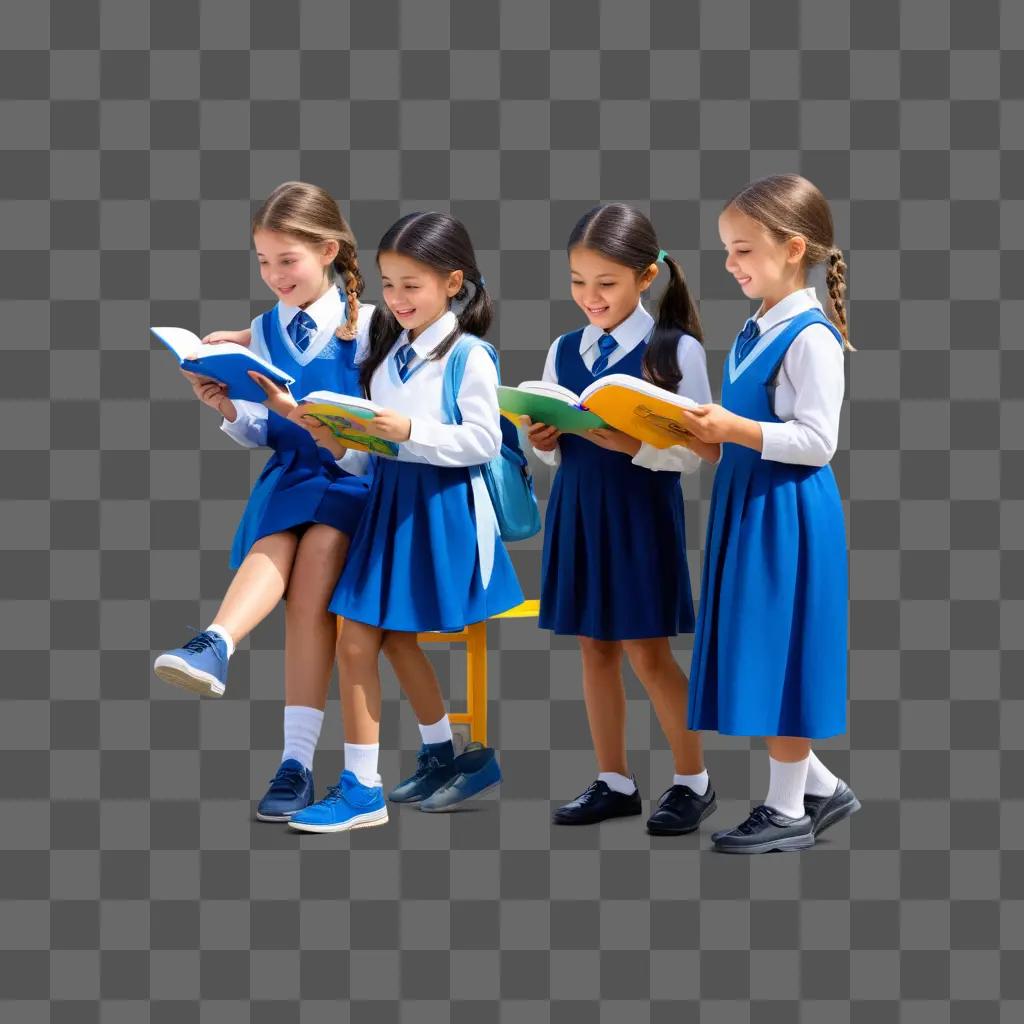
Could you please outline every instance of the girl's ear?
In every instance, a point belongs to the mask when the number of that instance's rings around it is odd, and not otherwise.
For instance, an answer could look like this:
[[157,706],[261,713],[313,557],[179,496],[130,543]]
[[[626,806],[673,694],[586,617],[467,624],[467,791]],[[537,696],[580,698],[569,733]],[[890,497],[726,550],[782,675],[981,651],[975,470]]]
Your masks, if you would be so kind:
[[801,235],[795,235],[790,238],[787,243],[787,254],[786,258],[787,262],[797,264],[803,261],[807,248],[806,239]]
[[323,243],[321,251],[321,262],[324,267],[334,262],[337,257],[340,250],[340,245],[337,239],[330,239]]
[[460,269],[449,273],[446,291],[449,298],[454,297],[462,289],[464,281],[464,272]]
[[639,275],[638,282],[641,291],[647,290],[656,278],[658,271],[657,263],[652,263]]

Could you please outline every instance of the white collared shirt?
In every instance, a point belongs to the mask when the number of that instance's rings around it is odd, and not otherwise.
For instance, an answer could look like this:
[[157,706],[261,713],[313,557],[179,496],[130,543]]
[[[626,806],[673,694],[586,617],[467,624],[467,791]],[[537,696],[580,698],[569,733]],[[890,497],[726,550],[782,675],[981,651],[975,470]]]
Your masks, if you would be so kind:
[[478,346],[469,353],[457,398],[462,424],[449,424],[444,421],[442,394],[444,371],[452,351],[436,361],[427,358],[458,324],[456,315],[449,311],[420,333],[412,345],[415,357],[409,364],[410,376],[404,383],[399,379],[394,354],[408,342],[408,333],[404,330],[374,373],[370,383],[370,398],[374,403],[409,417],[411,422],[410,439],[400,445],[399,460],[451,467],[466,467],[487,463],[499,454],[501,443],[500,415],[497,398],[497,371],[488,353]]
[[[308,365],[333,337],[345,314],[345,307],[337,288],[332,285],[326,292],[311,304],[306,311],[314,320],[316,329],[306,350],[302,354],[295,350],[286,329],[300,308],[278,303],[279,321],[287,344],[292,348],[291,355],[302,366]],[[268,408],[262,403],[239,400],[232,400],[236,410],[236,418],[232,423],[224,419],[220,428],[241,446],[249,448],[266,446]],[[369,323],[374,309],[373,305],[361,303],[357,315],[356,359],[360,360],[368,342]],[[261,316],[252,320],[250,352],[272,362],[271,357],[258,326]]]
[[[801,331],[790,345],[781,363],[774,395],[774,413],[783,423],[762,422],[762,459],[802,465],[823,466],[830,461],[837,447],[840,418],[845,387],[844,368],[844,351],[830,330],[822,324],[812,324]],[[822,308],[814,287],[792,292],[762,316],[754,315],[762,338],[770,342],[790,319],[809,309]],[[756,359],[759,353],[756,346],[747,356],[747,360]],[[731,351],[724,371],[730,373]]]
[[[680,334],[677,350],[677,362],[682,375],[675,392],[701,404],[712,401],[705,350],[699,341],[689,334]],[[660,449],[644,442],[633,460],[634,464],[653,470],[690,473],[699,468],[701,458],[683,445]],[[609,369],[626,356],[651,333],[655,320],[639,302],[633,313],[609,333],[618,343],[618,348],[612,352],[608,362]],[[588,324],[583,331],[580,343],[580,352],[585,366],[591,370],[599,355],[598,341],[607,332],[592,324]],[[548,351],[542,379],[557,383],[556,358],[560,338],[556,339]],[[534,451],[541,461],[551,466],[557,466],[560,458],[558,447],[549,452]]]

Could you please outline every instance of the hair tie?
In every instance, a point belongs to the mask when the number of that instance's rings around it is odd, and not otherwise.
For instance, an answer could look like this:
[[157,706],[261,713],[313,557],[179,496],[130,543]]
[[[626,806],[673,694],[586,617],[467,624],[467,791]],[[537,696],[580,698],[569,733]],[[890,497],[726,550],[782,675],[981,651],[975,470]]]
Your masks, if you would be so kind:
[[479,277],[478,286],[480,288],[484,288],[485,286],[485,279],[482,275]]
[[668,255],[667,251],[663,249],[660,249],[657,257],[656,262],[665,262]]

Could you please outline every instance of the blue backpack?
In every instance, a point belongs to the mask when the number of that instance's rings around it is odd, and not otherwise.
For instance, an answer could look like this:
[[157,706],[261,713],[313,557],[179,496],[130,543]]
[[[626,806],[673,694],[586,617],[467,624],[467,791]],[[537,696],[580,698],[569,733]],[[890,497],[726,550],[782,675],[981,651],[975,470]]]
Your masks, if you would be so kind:
[[[521,448],[515,425],[505,417],[501,416],[502,443],[500,453],[491,462],[473,468],[481,473],[493,506],[501,539],[507,542],[523,540],[535,535],[541,530],[541,521],[527,460]],[[444,413],[449,422],[458,424],[462,422],[457,400],[469,353],[477,346],[483,347],[494,363],[500,380],[500,368],[497,352],[488,342],[470,335],[462,335],[453,346],[445,369],[442,396]]]

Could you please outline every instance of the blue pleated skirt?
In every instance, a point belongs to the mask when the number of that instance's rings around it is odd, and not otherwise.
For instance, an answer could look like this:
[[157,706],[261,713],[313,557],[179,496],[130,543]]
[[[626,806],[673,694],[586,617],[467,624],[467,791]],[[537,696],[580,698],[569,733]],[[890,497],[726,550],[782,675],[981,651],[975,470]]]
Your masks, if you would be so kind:
[[329,608],[340,616],[387,630],[414,632],[458,629],[516,606],[524,600],[509,555],[499,538],[495,540],[493,569],[486,586],[482,580],[469,470],[377,458],[365,511],[350,545],[348,557]]

